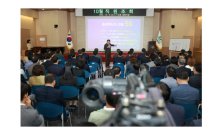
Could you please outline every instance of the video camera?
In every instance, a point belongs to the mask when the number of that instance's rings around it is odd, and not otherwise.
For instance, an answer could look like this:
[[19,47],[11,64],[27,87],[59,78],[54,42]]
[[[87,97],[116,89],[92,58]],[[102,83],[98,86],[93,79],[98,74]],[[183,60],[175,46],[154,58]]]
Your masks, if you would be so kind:
[[87,83],[84,88],[82,92],[83,97],[82,99],[85,104],[90,107],[94,107],[101,106],[104,102],[104,95],[121,95],[117,105],[116,109],[109,120],[102,124],[102,126],[175,126],[174,120],[171,115],[167,109],[165,109],[165,104],[163,99],[156,85],[153,81],[151,77],[144,68],[139,76],[130,73],[127,77],[127,80],[121,79],[113,79],[112,76],[105,76],[101,79],[92,80]]

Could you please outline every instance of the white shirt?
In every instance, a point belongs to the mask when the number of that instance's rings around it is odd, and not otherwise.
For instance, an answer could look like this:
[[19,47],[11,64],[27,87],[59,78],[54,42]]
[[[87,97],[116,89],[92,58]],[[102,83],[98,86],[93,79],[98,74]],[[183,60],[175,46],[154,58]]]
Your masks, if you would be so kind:
[[28,50],[32,50],[30,49],[33,48],[31,44],[29,43],[27,43],[27,46]]
[[192,72],[193,70],[193,68],[195,68],[188,65],[187,65],[184,67],[191,69]]
[[20,104],[25,106],[25,104],[22,103]]
[[105,106],[104,105],[104,110],[110,110],[108,111],[115,110],[115,108],[108,108]]

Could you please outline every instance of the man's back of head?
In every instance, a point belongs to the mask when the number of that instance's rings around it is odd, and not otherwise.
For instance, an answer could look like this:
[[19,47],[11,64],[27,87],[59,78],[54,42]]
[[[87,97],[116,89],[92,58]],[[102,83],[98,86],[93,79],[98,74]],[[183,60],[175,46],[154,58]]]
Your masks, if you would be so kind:
[[46,52],[47,54],[51,52],[51,50],[50,49],[46,49]]
[[148,58],[149,56],[149,52],[147,51],[146,50],[145,54]]
[[167,84],[163,82],[159,82],[157,86],[158,86],[159,90],[162,95],[163,99],[164,97],[165,102],[168,102],[170,97],[171,91]]
[[56,82],[56,76],[54,74],[50,73],[49,73],[45,75],[45,86],[48,85],[49,86],[53,86],[53,88]]
[[28,56],[28,60],[31,61],[33,56],[34,55],[30,54]]
[[156,57],[155,54],[151,54],[150,58],[151,58],[152,61],[154,61]]
[[21,92],[20,90],[21,94],[21,98],[20,101],[24,101],[27,97],[28,96],[28,92],[29,86],[27,84],[23,83],[21,83]]
[[54,55],[56,56],[53,56],[51,60],[52,60],[53,63],[58,63],[59,59],[58,56]]
[[133,63],[133,66],[134,70],[139,70],[141,63],[139,60],[135,60]]
[[202,64],[200,63],[196,63],[194,66],[193,72],[196,74],[201,74],[202,72]]
[[121,50],[119,49],[117,49],[117,53],[118,55]]
[[45,54],[44,57],[44,59],[49,60],[51,57],[51,55],[49,54]]
[[60,49],[59,47],[56,51],[58,55],[59,54],[61,50]]
[[34,55],[32,57],[32,62],[34,63],[38,63],[39,59],[38,60],[38,56]]
[[192,56],[190,55],[192,55],[192,51],[188,51],[188,55]]
[[85,65],[85,62],[81,60],[79,60],[76,64],[76,65],[79,69],[83,69]]
[[39,53],[40,55],[40,49],[36,49],[36,53],[38,54]]
[[145,53],[146,51],[146,49],[144,48],[142,48],[142,52]]
[[79,56],[80,55],[82,55],[82,50],[80,48],[78,51]]
[[157,58],[155,58],[154,62],[155,66],[160,66],[161,64],[161,59]]
[[119,95],[106,95],[106,106],[108,107],[109,106],[113,108],[116,108],[117,102],[118,104]]
[[177,65],[178,62],[176,57],[174,56],[172,57],[171,58],[171,64],[173,64]]
[[75,52],[71,52],[70,56],[71,54],[71,58],[75,58],[76,54],[75,56]]
[[108,69],[104,72],[104,76],[113,76],[111,77],[115,78],[115,74],[113,70],[112,69]]
[[189,77],[188,72],[184,71],[185,70],[181,70],[176,73],[177,81],[178,85],[180,85],[182,83],[188,83],[189,79]]
[[98,52],[98,48],[96,48],[93,50]]
[[119,51],[118,56],[121,57],[122,57],[123,53],[122,51]]
[[121,68],[117,66],[115,66],[111,69],[114,71],[115,76],[120,76],[121,72]]
[[184,66],[186,62],[185,58],[179,58],[178,63],[179,66]]
[[132,48],[129,50],[133,53],[134,53],[134,49]]
[[82,53],[85,53],[85,48],[83,48],[81,49]]
[[98,52],[97,51],[93,51],[93,55],[96,56],[97,56]]
[[176,73],[176,69],[173,67],[169,66],[168,68],[167,66],[166,73],[167,77],[174,77]]
[[183,50],[182,48],[181,53],[183,53],[184,55],[185,51],[184,48]]

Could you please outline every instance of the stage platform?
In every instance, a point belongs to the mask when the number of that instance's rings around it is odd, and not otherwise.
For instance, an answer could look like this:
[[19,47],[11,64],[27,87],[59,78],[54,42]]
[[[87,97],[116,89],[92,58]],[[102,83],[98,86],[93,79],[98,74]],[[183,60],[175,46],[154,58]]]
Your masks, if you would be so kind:
[[[103,52],[99,52],[99,53],[102,57],[103,62],[105,62],[105,53]],[[113,56],[117,54],[118,53],[112,52],[111,55],[111,63],[113,60]],[[126,61],[126,55],[127,57],[128,53],[123,53],[123,57]],[[68,58],[68,55],[70,54],[64,54],[65,60],[69,59]],[[86,52],[86,55],[87,53],[90,57],[93,53],[94,52]],[[138,54],[142,54],[140,53],[135,53],[138,57]],[[78,52],[76,52],[76,55],[78,55]]]

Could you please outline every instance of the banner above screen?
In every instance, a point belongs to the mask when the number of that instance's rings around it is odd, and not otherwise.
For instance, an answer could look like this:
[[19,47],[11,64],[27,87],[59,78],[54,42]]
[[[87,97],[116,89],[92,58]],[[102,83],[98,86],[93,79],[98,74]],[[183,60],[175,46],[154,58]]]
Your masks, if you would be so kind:
[[146,16],[146,9],[83,9],[83,16]]
[[113,44],[117,44],[117,46],[111,48],[112,51],[116,51],[116,49],[120,49],[123,51],[130,51],[128,50],[133,47],[134,51],[141,51],[141,48],[143,48],[143,43],[144,23],[144,17],[103,17],[97,16],[99,17],[85,17],[86,37],[86,50],[88,51],[92,51],[96,48],[100,49],[98,50],[100,51],[104,51],[104,45],[107,41],[109,39],[112,45]]

